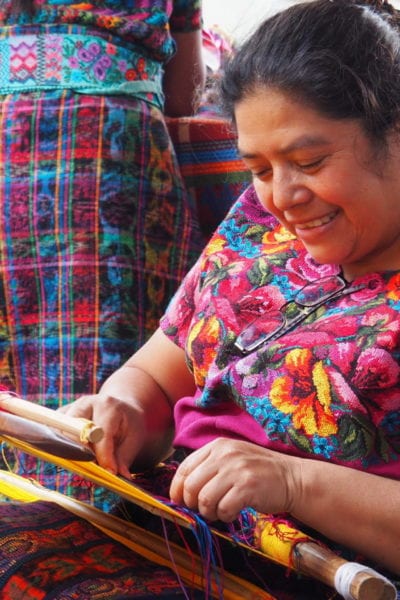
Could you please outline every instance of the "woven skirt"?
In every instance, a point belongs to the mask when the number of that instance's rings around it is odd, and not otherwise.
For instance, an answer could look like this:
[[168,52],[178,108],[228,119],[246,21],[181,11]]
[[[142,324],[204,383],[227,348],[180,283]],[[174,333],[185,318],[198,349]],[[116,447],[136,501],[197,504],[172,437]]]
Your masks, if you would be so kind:
[[[96,392],[104,380],[128,358],[157,328],[159,319],[182,278],[197,257],[203,245],[192,202],[186,193],[162,113],[146,102],[122,96],[90,96],[67,91],[54,91],[0,96],[0,383],[27,399],[54,408],[72,401],[81,395]],[[75,485],[50,468],[39,467],[34,459],[19,457],[18,473],[37,475],[45,485],[69,494]],[[87,500],[87,486],[83,488],[75,496]]]

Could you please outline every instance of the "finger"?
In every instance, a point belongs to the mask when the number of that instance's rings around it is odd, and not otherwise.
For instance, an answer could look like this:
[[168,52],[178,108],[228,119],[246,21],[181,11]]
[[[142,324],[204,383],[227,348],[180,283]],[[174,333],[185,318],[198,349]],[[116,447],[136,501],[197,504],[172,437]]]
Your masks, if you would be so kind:
[[184,488],[186,480],[194,471],[199,466],[206,460],[208,453],[205,448],[201,448],[191,454],[191,455],[184,459],[177,469],[170,486],[170,499],[177,504],[186,504],[184,497]]
[[210,521],[214,521],[219,519],[219,506],[221,502],[230,488],[226,481],[222,481],[220,476],[216,476],[206,483],[199,492],[198,497],[198,511],[203,517]]
[[73,403],[64,405],[58,408],[57,411],[72,417],[81,418],[85,418],[89,420],[92,420],[93,409],[91,401],[92,397],[90,396],[82,396],[77,400]]
[[173,501],[179,504],[184,504],[193,510],[197,510],[206,518],[214,521],[217,517],[217,508],[221,499],[234,484],[231,478],[219,473],[217,463],[209,458],[197,465],[191,470],[192,465],[184,465],[184,469],[175,475],[171,492],[171,497]]
[[233,484],[229,489],[226,490],[224,495],[220,499],[215,509],[215,518],[223,522],[228,523],[237,519],[241,511],[245,508],[249,506],[247,499],[243,499],[237,489]]

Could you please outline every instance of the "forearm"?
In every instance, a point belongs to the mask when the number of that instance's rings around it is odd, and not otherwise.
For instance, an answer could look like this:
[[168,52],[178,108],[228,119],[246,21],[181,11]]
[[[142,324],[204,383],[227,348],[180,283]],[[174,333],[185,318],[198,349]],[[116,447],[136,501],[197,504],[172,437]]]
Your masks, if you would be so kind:
[[[100,393],[105,399],[101,407],[107,406],[107,397],[116,399],[121,403],[117,410],[120,414],[126,438],[124,445],[125,457],[131,447],[133,452],[129,457],[136,457],[132,467],[138,469],[163,459],[169,451],[173,433],[173,407],[177,400],[183,396],[193,394],[195,390],[194,380],[185,363],[184,351],[167,338],[159,328],[153,335],[122,367],[112,374],[102,386]],[[100,417],[107,424],[107,418],[103,413]],[[132,466],[132,459],[128,462]]]
[[175,55],[166,65],[163,85],[165,96],[165,114],[172,117],[190,116],[196,113],[204,87],[206,70],[202,56],[202,43],[200,31],[186,33],[175,33],[173,34],[177,47],[177,51]]
[[293,516],[333,540],[350,548],[383,565],[394,572],[400,573],[400,482],[393,480],[319,461],[300,460],[300,470],[295,477],[297,481],[290,511]]
[[155,464],[164,458],[169,452],[173,435],[173,410],[166,395],[154,379],[139,367],[124,365],[110,376],[102,386],[99,393],[105,396],[109,396],[120,400],[134,409],[141,420],[141,432],[143,441],[141,448],[132,465],[133,470],[142,469]]

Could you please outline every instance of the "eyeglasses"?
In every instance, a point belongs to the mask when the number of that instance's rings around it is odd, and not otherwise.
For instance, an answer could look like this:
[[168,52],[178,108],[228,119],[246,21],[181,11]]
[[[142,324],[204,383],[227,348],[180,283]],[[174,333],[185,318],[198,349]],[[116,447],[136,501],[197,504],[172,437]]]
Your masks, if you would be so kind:
[[259,348],[267,342],[277,339],[295,327],[328,301],[347,295],[364,288],[365,284],[351,286],[339,275],[327,277],[308,283],[296,293],[293,299],[287,302],[278,310],[267,312],[258,317],[241,332],[234,343],[234,347],[244,355],[249,354]]

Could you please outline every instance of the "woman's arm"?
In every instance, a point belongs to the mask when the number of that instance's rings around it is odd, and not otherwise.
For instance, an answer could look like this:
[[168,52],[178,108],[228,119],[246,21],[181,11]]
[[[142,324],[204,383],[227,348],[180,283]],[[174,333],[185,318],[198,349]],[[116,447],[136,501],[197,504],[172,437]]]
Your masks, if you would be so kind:
[[174,502],[184,503],[193,509],[197,509],[209,520],[219,519],[228,522],[235,519],[240,510],[248,506],[265,513],[278,513],[287,512],[300,521],[334,541],[348,547],[381,564],[396,573],[400,573],[400,482],[325,462],[286,455],[246,442],[219,438],[191,454],[180,466],[171,485],[171,497]]
[[392,479],[324,462],[302,459],[299,463],[299,470],[295,473],[290,510],[291,514],[303,522],[324,534],[329,538],[354,550],[383,565],[394,572],[400,575],[400,482]]
[[84,396],[60,410],[72,416],[90,419],[103,428],[105,433],[103,439],[95,445],[96,457],[100,466],[129,478],[130,468],[141,469],[155,464],[165,457],[169,451],[173,433],[173,406],[180,397],[194,393],[195,387],[193,377],[186,366],[184,352],[166,337],[161,330],[157,330],[147,343],[140,349],[119,369],[108,378],[96,395]]
[[166,65],[163,85],[165,96],[165,115],[173,117],[187,116],[195,114],[204,88],[205,80],[205,66],[202,55],[202,37],[201,30],[184,33],[171,32],[177,46],[176,53]]

